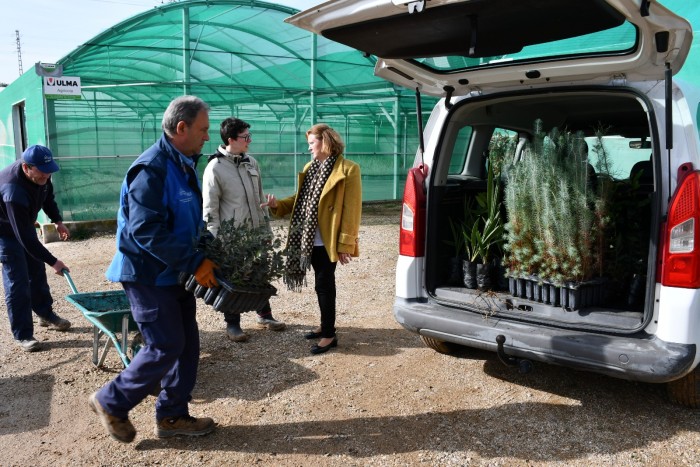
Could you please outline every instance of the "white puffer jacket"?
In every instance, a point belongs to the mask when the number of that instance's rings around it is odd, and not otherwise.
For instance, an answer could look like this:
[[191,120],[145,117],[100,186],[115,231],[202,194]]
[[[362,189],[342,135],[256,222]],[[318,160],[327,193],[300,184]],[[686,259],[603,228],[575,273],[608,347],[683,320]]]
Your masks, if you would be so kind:
[[257,161],[252,157],[246,154],[234,155],[227,152],[224,146],[220,146],[217,153],[211,156],[203,175],[203,215],[209,232],[216,236],[221,222],[225,220],[234,219],[234,224],[239,225],[249,219],[254,227],[265,225],[269,226],[269,211],[260,207],[264,197],[259,167]]

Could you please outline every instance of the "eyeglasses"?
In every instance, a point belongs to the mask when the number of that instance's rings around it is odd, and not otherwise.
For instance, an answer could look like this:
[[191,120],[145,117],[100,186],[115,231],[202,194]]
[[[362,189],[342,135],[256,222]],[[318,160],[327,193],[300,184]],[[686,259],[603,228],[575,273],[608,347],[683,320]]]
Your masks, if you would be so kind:
[[237,136],[236,139],[241,138],[245,140],[246,142],[250,142],[252,137],[252,133],[247,133],[249,134],[241,135]]

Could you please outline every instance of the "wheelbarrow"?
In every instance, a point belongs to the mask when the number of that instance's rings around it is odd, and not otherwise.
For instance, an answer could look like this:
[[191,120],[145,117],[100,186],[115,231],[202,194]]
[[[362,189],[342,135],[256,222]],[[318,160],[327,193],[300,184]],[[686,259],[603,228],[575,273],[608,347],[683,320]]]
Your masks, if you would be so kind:
[[[138,327],[132,316],[128,299],[124,291],[107,291],[87,293],[79,293],[68,271],[64,270],[63,273],[73,293],[65,297],[67,301],[75,305],[93,326],[93,344],[92,361],[94,365],[102,368],[109,349],[114,348],[118,354],[125,368],[129,365],[130,359],[127,353],[131,344],[132,356],[136,354],[141,345],[140,334],[136,334],[130,345],[129,338],[129,333],[133,331],[138,332]],[[102,336],[106,336],[105,342],[100,353],[99,349]]]

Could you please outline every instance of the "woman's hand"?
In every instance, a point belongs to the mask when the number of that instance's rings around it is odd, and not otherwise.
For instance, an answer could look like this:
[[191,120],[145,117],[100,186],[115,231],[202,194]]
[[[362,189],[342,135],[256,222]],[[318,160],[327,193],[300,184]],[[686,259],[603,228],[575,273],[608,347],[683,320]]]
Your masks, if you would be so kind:
[[340,253],[338,254],[339,258],[339,262],[344,265],[349,263],[351,260],[352,259],[351,254],[345,253]]
[[260,207],[263,208],[268,207],[273,209],[277,208],[277,201],[274,195],[272,194],[267,194],[266,197],[267,202],[261,203]]

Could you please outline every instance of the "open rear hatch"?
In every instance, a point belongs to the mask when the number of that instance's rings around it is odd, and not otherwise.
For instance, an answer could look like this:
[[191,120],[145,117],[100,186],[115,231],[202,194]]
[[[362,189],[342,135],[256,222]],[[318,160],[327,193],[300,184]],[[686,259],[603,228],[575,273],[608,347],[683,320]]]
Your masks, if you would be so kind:
[[541,0],[522,2],[503,0],[333,0],[294,15],[287,22],[379,58],[374,73],[397,84],[437,96],[466,94],[474,88],[500,87],[534,82],[553,83],[585,80],[590,83],[609,82],[612,77],[624,76],[629,80],[663,79],[666,63],[676,73],[686,60],[692,37],[690,23],[655,2],[633,0]]

